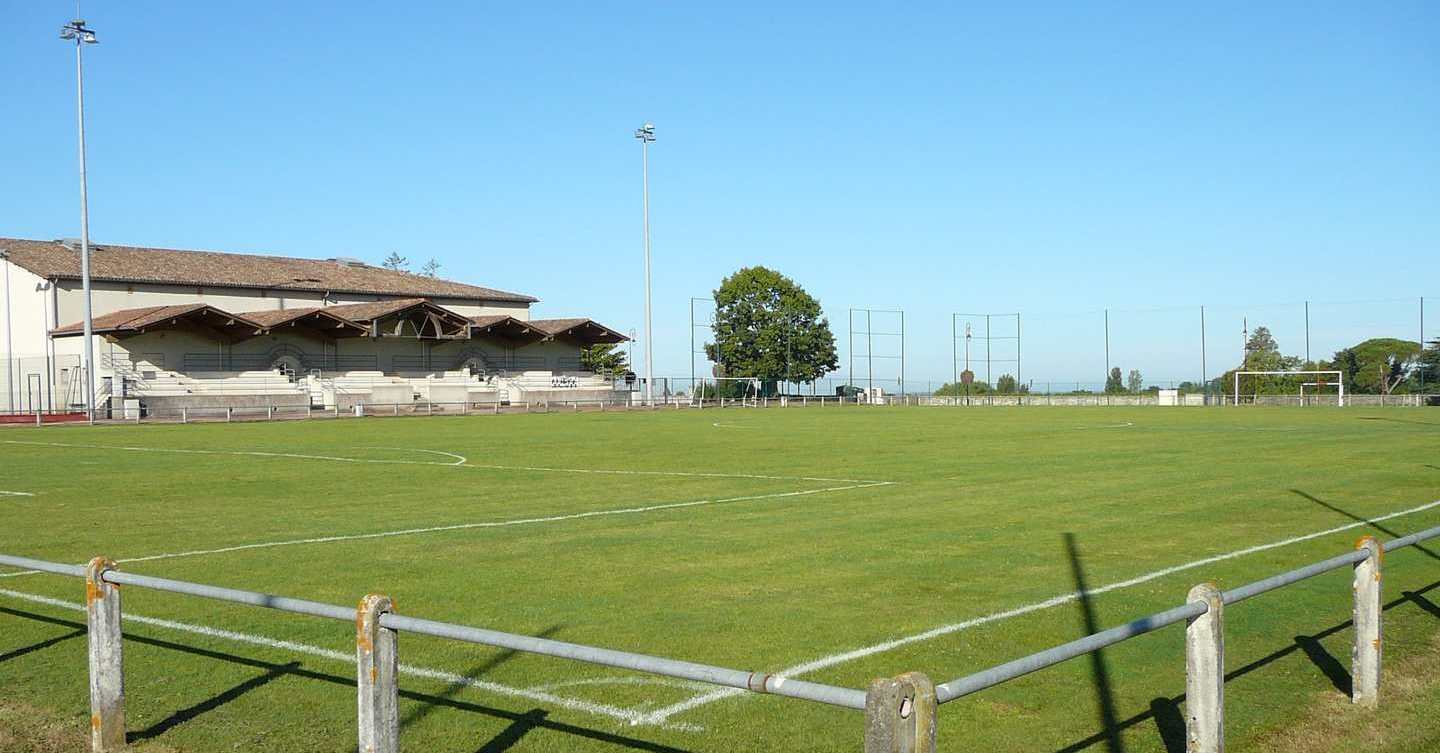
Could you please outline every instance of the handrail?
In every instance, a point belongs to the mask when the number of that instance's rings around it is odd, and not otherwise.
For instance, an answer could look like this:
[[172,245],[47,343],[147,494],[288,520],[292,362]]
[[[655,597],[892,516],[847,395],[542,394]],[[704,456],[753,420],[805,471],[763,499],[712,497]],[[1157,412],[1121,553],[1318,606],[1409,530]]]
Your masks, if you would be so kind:
[[[942,704],[1152,631],[1205,614],[1209,609],[1204,602],[1196,601],[1160,612],[971,674],[935,686],[937,701]],[[1365,560],[1370,554],[1364,550],[1357,550],[1221,592],[1222,603],[1230,605],[1291,584]],[[1382,549],[1388,552],[1440,536],[1440,525],[1383,543]]]
[[[413,632],[495,647],[615,667],[763,693],[780,695],[858,710],[865,710],[865,691],[686,661],[411,617],[387,612],[379,618],[381,626],[394,630]],[[101,573],[100,578],[108,583],[140,587],[350,622],[356,619],[355,608],[269,594],[131,573],[110,569]],[[85,567],[1,554],[0,563],[31,570],[75,577],[85,577]]]

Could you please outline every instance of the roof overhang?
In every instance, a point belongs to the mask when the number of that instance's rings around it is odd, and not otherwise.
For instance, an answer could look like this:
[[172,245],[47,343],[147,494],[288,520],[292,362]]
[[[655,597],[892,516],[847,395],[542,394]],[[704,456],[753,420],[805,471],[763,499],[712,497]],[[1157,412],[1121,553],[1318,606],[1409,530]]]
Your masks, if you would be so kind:
[[524,345],[548,338],[548,334],[533,327],[527,322],[505,315],[473,317],[470,321],[470,337],[475,338],[500,338]]
[[471,320],[462,315],[427,300],[421,300],[404,307],[375,315],[368,320],[370,334],[374,337],[413,337],[419,339],[469,339]]
[[255,320],[263,324],[266,334],[295,329],[301,329],[332,338],[364,336],[370,334],[370,328],[365,325],[331,313],[321,307],[313,309],[298,309],[291,312],[255,312],[250,314]]
[[[235,341],[261,334],[266,329],[263,325],[244,317],[204,304],[182,307],[160,307],[154,311],[135,310],[137,315],[126,319],[123,311],[101,318],[110,321],[91,328],[94,334],[103,334],[122,339],[155,331],[180,330],[193,331],[220,339]],[[84,336],[83,323],[75,323],[51,331],[52,338]]]
[[548,333],[551,338],[565,338],[576,342],[584,346],[590,346],[600,344],[616,344],[628,341],[628,337],[590,319],[586,319],[577,323],[553,329]]

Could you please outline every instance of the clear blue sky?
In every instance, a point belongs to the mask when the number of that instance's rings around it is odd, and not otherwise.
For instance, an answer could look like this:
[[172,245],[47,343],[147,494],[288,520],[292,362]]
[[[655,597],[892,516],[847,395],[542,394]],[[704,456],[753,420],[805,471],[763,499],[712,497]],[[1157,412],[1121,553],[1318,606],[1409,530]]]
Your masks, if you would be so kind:
[[[640,153],[630,132],[647,118],[659,129],[651,164],[657,374],[688,374],[687,304],[740,265],[769,264],[803,283],[831,313],[845,362],[847,307],[905,308],[911,380],[949,378],[951,311],[1025,311],[1024,379],[1102,379],[1104,306],[1112,311],[1112,362],[1158,380],[1198,377],[1198,304],[1210,304],[1210,374],[1238,359],[1240,317],[1272,325],[1286,352],[1303,351],[1303,312],[1287,302],[1393,300],[1391,304],[1313,307],[1315,356],[1370,333],[1417,336],[1416,297],[1434,295],[1430,334],[1440,331],[1440,3],[1214,3],[1206,7],[1041,3],[1022,8],[775,3],[439,3],[422,11],[401,3],[177,3],[104,1],[83,9],[102,42],[87,49],[92,235],[99,242],[381,259],[394,249],[418,264],[433,255],[450,277],[539,295],[538,316],[590,315],[621,330],[641,329]],[[72,50],[56,37],[73,4],[3,0],[0,60],[7,108],[0,122],[0,234],[44,238],[77,235]]]

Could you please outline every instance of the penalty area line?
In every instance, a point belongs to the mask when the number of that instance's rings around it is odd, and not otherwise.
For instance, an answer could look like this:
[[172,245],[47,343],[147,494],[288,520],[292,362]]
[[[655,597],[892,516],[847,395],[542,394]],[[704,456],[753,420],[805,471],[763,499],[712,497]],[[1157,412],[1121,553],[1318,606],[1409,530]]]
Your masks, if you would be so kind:
[[34,496],[34,493],[5,490],[0,490],[0,496],[30,497]]
[[[994,613],[941,626],[922,632],[820,658],[793,666],[776,673],[778,677],[789,678],[836,666],[912,644],[930,640],[976,627],[1063,605],[1078,600],[1083,594],[1077,591],[1058,595],[1049,599]],[[1440,499],[1426,504],[1333,528],[1216,555],[1169,567],[1084,591],[1083,596],[1094,596],[1142,584],[1183,571],[1315,539],[1395,518],[1420,512],[1440,506]],[[646,716],[640,724],[665,724],[673,716],[728,697],[746,694],[742,690],[724,688],[709,691],[673,705],[657,709]]]
[[[431,668],[401,663],[398,668],[401,674],[437,680],[495,694],[529,699],[576,711],[605,716],[632,724],[645,715],[640,711],[556,695],[541,689],[517,688]],[[355,655],[308,644],[194,624],[128,613],[123,613],[122,619],[128,622],[317,657],[355,666]],[[84,605],[34,594],[0,588],[0,595],[24,601],[81,612],[87,611]],[[686,731],[702,731],[703,727],[691,724],[674,724],[670,728]]]
[[[601,517],[638,514],[738,502],[789,498],[891,485],[896,482],[872,482],[868,483],[757,495],[751,495],[592,511],[559,515],[421,527],[366,533],[338,535],[245,544],[202,550],[192,550],[121,559],[115,560],[119,563],[133,563],[281,547],[372,539],[450,531],[542,524]],[[41,571],[26,570],[0,574],[0,579],[35,574]]]

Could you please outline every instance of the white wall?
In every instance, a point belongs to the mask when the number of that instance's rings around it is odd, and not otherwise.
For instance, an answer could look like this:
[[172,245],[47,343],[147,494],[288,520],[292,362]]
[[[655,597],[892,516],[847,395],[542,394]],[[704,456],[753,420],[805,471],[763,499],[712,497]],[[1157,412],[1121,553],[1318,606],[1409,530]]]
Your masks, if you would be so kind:
[[31,409],[30,403],[39,400],[28,374],[41,373],[41,390],[48,390],[47,324],[50,313],[46,304],[50,294],[41,278],[5,259],[0,261],[0,413]]

